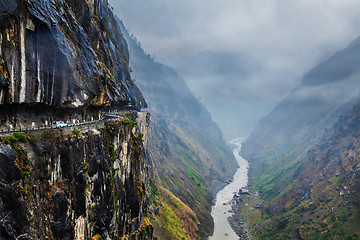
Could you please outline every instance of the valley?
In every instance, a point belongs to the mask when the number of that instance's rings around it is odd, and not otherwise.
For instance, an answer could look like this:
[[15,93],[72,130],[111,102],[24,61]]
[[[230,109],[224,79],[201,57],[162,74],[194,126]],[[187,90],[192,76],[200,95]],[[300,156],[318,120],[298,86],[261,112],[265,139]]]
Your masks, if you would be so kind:
[[325,239],[360,239],[360,41],[358,30],[360,3],[355,0],[327,2],[323,0],[310,4],[302,0],[283,2],[278,0],[231,1],[224,3],[210,1],[118,0],[2,0],[0,4],[0,239],[19,240],[44,239],[69,240],[150,240]]

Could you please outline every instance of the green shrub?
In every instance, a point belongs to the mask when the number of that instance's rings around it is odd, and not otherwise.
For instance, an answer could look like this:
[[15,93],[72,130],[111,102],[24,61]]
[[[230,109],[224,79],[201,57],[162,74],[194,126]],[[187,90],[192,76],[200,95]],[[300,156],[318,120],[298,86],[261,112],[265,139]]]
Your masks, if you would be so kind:
[[95,205],[94,207],[93,205],[92,210],[94,217],[98,216],[97,215],[97,211]]
[[28,170],[30,171],[23,171],[23,177],[25,178],[29,177],[32,172],[33,171]]
[[100,28],[102,31],[106,31],[109,32],[108,26],[109,24],[109,18],[108,16],[105,16],[101,19],[100,24]]
[[40,172],[39,175],[39,179],[42,181],[47,180],[50,175],[50,173],[49,172],[45,173],[47,172]]
[[288,223],[288,220],[286,219],[279,219],[277,223],[277,229],[280,230],[285,229]]
[[2,142],[5,144],[14,144],[18,142],[20,140],[14,136],[11,136],[7,138]]
[[89,170],[89,164],[86,162],[84,162],[84,168],[85,172],[88,172]]
[[29,142],[31,138],[25,133],[23,132],[16,132],[18,133],[14,133],[13,136],[19,140],[20,142],[24,143]]
[[110,156],[113,158],[115,153],[114,148],[114,146],[110,144],[109,144],[108,148]]
[[123,119],[123,123],[127,124],[128,125],[133,128],[134,127],[136,126],[136,122],[131,119],[131,116],[129,116]]
[[73,134],[79,136],[81,134],[81,130],[80,129],[76,129],[76,127],[72,132]]

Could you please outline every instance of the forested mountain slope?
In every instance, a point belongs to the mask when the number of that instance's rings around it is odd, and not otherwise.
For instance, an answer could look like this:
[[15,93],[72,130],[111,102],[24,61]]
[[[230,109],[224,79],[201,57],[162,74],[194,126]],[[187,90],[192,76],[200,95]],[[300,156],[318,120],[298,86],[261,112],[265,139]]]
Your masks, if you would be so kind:
[[360,70],[357,66],[360,62],[360,39],[357,39],[347,47],[313,69],[306,75],[300,85],[296,88],[267,116],[261,120],[257,127],[243,145],[242,155],[250,161],[253,190],[258,191],[263,202],[260,209],[251,210],[249,216],[252,234],[258,239],[270,238],[287,239],[356,239],[360,237],[359,226],[359,148],[358,144],[359,136],[359,83]]
[[338,120],[340,116],[349,112],[359,97],[360,89],[360,69],[355,67],[360,63],[360,39],[357,39],[346,48],[340,51],[321,64],[314,68],[305,76],[300,84],[282,101],[278,104],[270,114],[262,119],[243,145],[242,151],[242,155],[259,166],[253,168],[255,178],[273,174],[285,167],[296,164],[304,155],[305,152],[323,136],[325,129],[330,127]]

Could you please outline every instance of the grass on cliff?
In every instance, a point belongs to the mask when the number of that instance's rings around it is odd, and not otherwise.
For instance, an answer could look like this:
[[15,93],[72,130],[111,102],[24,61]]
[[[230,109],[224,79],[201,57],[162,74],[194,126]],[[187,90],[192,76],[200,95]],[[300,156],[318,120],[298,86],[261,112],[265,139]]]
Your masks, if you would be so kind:
[[282,153],[272,157],[273,158],[265,159],[259,162],[256,161],[251,163],[251,174],[253,186],[253,189],[259,191],[262,199],[266,201],[279,196],[279,194],[284,194],[283,188],[287,186],[290,181],[291,184],[291,179],[299,165],[303,161],[306,156],[299,154],[294,146],[290,146],[283,150]]
[[36,138],[26,133],[22,132],[17,132],[12,135],[8,137],[2,139],[1,143],[11,145],[19,143],[21,143],[36,142],[37,140]]
[[[170,163],[167,167],[171,169],[171,173],[161,172],[160,177],[162,182],[195,212],[204,229],[211,228],[212,220],[210,215],[211,207],[211,201],[210,188],[207,184],[207,181],[204,177],[204,171],[207,171],[199,163],[195,165],[194,162],[199,160],[193,159],[194,154],[189,149],[181,148],[175,150],[178,161]],[[199,234],[203,236],[208,229]]]
[[10,145],[13,150],[14,150],[16,157],[16,162],[20,168],[24,179],[28,178],[32,172],[31,165],[31,163],[27,156],[28,152],[26,148],[25,148],[23,144],[31,142],[36,142],[37,140],[33,137],[23,132],[18,132],[13,134],[13,135],[6,138],[2,139],[0,143]]
[[[290,184],[279,191],[279,195],[268,201],[263,210],[253,208],[255,196],[251,196],[247,199],[245,199],[242,213],[249,221],[250,227],[250,231],[255,239],[350,239],[360,239],[360,207],[348,201],[346,196],[341,196],[338,191],[340,184],[339,177],[333,177],[329,185],[321,182],[313,187],[313,198],[305,200],[299,204],[296,204],[289,193],[294,186]],[[276,214],[269,214],[267,209],[277,203],[281,211]],[[316,193],[321,192],[327,196],[324,200]]]
[[153,215],[151,222],[154,228],[155,234],[157,236],[161,239],[171,239],[178,240],[189,239],[199,239],[196,233],[198,229],[197,225],[199,222],[194,212],[179,199],[168,190],[162,187],[156,187],[154,184],[151,189],[153,198],[153,207],[158,209],[158,213]]
[[[192,126],[179,127],[178,123],[174,124],[155,120],[153,127],[153,136],[161,136],[160,138],[152,139],[152,146],[156,146],[152,152],[152,156],[157,165],[158,170],[162,185],[164,186],[179,198],[184,203],[189,206],[196,215],[200,222],[198,236],[205,238],[205,235],[212,231],[213,221],[210,214],[212,202],[211,184],[222,179],[230,167],[221,161],[227,157],[226,153],[221,154],[221,149],[213,143],[206,139]],[[230,152],[229,156],[233,157]]]

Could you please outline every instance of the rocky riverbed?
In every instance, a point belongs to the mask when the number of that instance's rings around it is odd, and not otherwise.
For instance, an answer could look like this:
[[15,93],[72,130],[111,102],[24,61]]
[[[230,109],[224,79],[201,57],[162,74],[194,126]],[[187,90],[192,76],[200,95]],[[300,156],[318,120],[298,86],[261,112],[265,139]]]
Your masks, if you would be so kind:
[[242,219],[241,212],[242,205],[245,204],[243,200],[243,196],[247,194],[244,194],[239,191],[239,194],[234,195],[232,202],[231,208],[233,213],[232,216],[228,217],[228,220],[231,227],[234,231],[239,237],[239,239],[244,240],[252,239],[251,235],[249,231],[249,224],[247,220],[248,219]]

